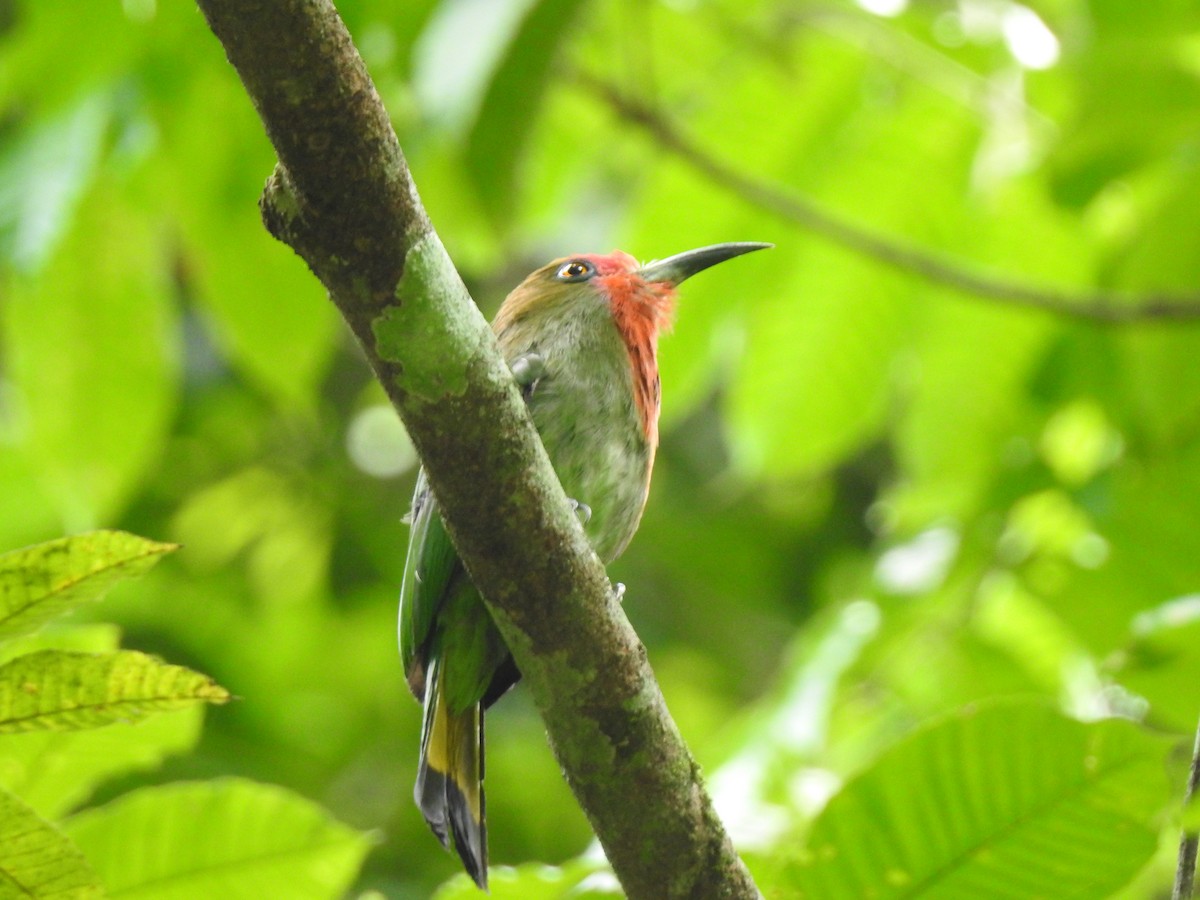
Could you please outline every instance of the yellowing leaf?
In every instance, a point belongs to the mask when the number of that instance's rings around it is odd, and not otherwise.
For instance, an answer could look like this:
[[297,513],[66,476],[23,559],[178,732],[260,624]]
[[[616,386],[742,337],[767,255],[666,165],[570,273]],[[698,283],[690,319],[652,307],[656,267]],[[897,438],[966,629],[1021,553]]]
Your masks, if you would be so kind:
[[0,668],[0,734],[40,730],[67,730],[96,727],[120,721],[131,722],[157,712],[179,709],[197,702],[225,703],[230,693],[206,676],[135,651],[95,654],[48,650],[21,656]]
[[119,531],[99,531],[51,541],[0,555],[0,639],[14,637],[34,631],[51,619],[85,603],[98,599],[115,583],[141,574],[155,564],[161,556],[176,549],[176,545],[159,543]]
[[60,832],[7,792],[0,790],[0,898],[75,900],[101,897],[103,892],[95,874],[80,851]]

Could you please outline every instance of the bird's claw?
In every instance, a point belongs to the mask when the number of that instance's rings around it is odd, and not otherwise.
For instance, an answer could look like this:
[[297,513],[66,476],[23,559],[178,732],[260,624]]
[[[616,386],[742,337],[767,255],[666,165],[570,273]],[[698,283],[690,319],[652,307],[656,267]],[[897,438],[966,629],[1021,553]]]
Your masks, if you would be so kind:
[[626,588],[624,584],[620,582],[616,582],[611,585],[611,591],[613,599],[619,604],[622,604]]
[[592,513],[590,506],[571,498],[568,498],[574,512],[579,520],[581,525],[586,525],[590,520]]
[[509,367],[516,383],[523,389],[532,388],[545,372],[545,360],[538,352],[530,351],[516,357],[511,363]]

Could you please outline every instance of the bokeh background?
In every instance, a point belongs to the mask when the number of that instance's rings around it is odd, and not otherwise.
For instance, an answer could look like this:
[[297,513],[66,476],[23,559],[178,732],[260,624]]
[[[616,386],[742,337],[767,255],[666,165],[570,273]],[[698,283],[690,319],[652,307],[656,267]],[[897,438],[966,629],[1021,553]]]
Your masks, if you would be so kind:
[[[841,783],[918,724],[968,704],[1011,695],[1043,697],[1075,716],[1126,715],[1184,737],[1200,711],[1200,335],[1200,195],[1200,11],[1189,0],[416,0],[346,0],[339,4],[391,114],[427,208],[477,301],[488,316],[525,273],[555,256],[621,248],[645,260],[724,240],[771,240],[778,246],[687,283],[674,333],[662,343],[663,443],[646,518],[630,550],[611,568],[674,714],[742,847],[772,855]],[[261,229],[255,203],[274,156],[239,82],[193,4],[152,0],[0,0],[0,550],[96,527],[119,527],[185,548],[93,613],[122,627],[123,643],[208,672],[242,699],[210,712],[196,752],[100,787],[90,804],[144,783],[236,773],[290,787],[380,838],[359,883],[394,898],[423,897],[455,871],[410,803],[420,717],[399,672],[394,621],[416,457],[342,323],[302,263]],[[519,689],[489,715],[488,810],[494,863],[561,862],[585,850],[592,834],[560,778],[535,711]],[[1123,897],[1149,897],[1170,879],[1174,833],[1166,821],[1160,852]],[[1115,325],[1092,317],[1112,308],[1144,310]],[[1146,307],[1162,293],[1183,315]],[[1031,292],[1056,309],[1028,309]]]

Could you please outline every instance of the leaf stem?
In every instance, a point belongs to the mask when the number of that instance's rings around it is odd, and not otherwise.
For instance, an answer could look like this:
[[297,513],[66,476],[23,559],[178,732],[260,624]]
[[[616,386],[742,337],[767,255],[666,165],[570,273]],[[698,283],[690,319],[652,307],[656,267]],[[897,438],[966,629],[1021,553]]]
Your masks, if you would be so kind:
[[[1194,828],[1185,828],[1181,836],[1172,900],[1189,900],[1193,895],[1193,888],[1197,859],[1197,851],[1200,844],[1200,833]],[[1200,723],[1198,723],[1184,799],[1185,808],[1193,798],[1200,784]]]

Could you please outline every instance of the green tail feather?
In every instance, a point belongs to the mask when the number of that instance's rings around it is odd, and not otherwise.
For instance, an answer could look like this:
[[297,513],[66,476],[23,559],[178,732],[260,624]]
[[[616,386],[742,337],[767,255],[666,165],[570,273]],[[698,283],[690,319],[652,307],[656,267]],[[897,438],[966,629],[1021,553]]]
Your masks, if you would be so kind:
[[432,831],[446,847],[454,846],[467,872],[482,889],[487,888],[487,853],[485,807],[483,783],[484,717],[479,703],[458,714],[450,711],[444,699],[440,676],[440,661],[432,661],[426,672],[426,688],[419,764],[414,797]]

